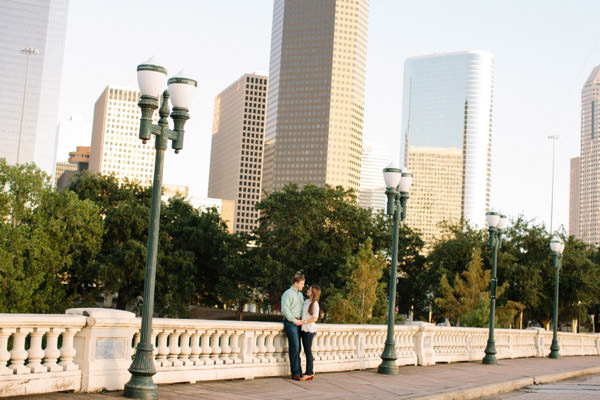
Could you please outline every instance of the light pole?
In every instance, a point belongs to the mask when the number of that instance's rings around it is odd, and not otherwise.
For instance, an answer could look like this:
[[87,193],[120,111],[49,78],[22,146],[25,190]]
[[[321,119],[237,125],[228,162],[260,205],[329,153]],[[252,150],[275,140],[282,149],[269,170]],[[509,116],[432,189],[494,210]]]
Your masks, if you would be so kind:
[[39,51],[37,49],[30,47],[19,50],[20,53],[26,55],[26,64],[24,86],[23,97],[22,102],[20,124],[17,154],[16,164],[20,164],[20,156],[21,148],[22,134],[24,122],[24,114],[25,108],[27,87],[30,56],[39,54]]
[[490,286],[490,299],[489,322],[489,332],[487,344],[485,351],[485,356],[482,361],[485,364],[497,364],[494,334],[495,308],[497,281],[496,275],[497,263],[497,252],[501,243],[501,236],[507,221],[506,215],[502,215],[495,211],[491,210],[486,213],[489,235],[489,240],[488,244],[491,249],[491,263]]
[[396,355],[394,335],[397,268],[398,229],[400,221],[404,221],[406,217],[406,204],[409,196],[408,193],[412,180],[412,175],[406,170],[402,170],[392,162],[388,167],[384,168],[383,173],[386,186],[387,204],[387,214],[393,217],[392,252],[388,298],[387,335],[384,351],[381,356],[382,361],[378,368],[378,373],[394,375],[398,375],[398,369],[395,362],[397,358]]
[[559,281],[559,271],[561,267],[562,255],[564,248],[564,243],[559,237],[555,237],[550,241],[550,245],[552,252],[552,261],[554,269],[554,290],[553,313],[553,338],[550,350],[549,358],[557,359],[560,358],[558,341],[557,338],[558,312]]
[[[184,125],[189,116],[188,109],[198,82],[181,76],[171,78],[166,82],[167,71],[164,67],[155,65],[151,59],[137,67],[138,82],[142,96],[138,105],[141,109],[139,137],[145,144],[154,134],[156,151],[148,238],[140,341],[137,346],[134,359],[129,369],[132,375],[130,381],[124,386],[124,395],[130,398],[157,399],[157,387],[151,378],[156,372],[153,357],[153,345],[151,341],[156,265],[158,245],[162,179],[164,159],[164,153],[170,139],[176,154],[183,148]],[[158,98],[167,82],[169,88],[162,93],[162,102],[159,112],[160,118],[157,125],[152,124],[153,113],[158,107]],[[169,127],[169,113],[174,125],[173,131]],[[174,110],[170,112],[168,101],[170,97]]]

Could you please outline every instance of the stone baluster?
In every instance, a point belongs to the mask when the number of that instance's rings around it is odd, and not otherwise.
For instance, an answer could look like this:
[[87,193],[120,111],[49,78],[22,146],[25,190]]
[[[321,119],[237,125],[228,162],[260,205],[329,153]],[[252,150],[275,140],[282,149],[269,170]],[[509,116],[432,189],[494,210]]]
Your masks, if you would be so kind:
[[210,358],[215,365],[220,365],[224,362],[220,359],[221,349],[220,342],[220,338],[223,332],[222,330],[217,330],[212,332],[211,339],[211,347]]
[[358,334],[353,332],[348,332],[346,336],[346,347],[348,356],[347,358],[351,359],[355,359],[357,354],[357,345],[356,340],[358,336]]
[[[154,360],[156,360],[158,353],[158,335],[161,331],[153,330],[151,334],[150,342],[153,346],[153,356]],[[137,344],[140,340],[141,339],[140,335],[140,331],[136,332],[136,337],[135,344],[137,347]]]
[[164,331],[160,331],[158,334],[157,350],[156,361],[157,366],[162,366],[164,367],[172,365],[167,359],[167,357],[169,354],[169,349],[167,345],[167,340],[170,332]]
[[255,357],[258,363],[261,363],[269,361],[265,359],[266,348],[265,343],[265,339],[267,335],[266,331],[256,332],[256,352]]
[[223,335],[221,337],[221,359],[224,364],[232,364],[233,360],[231,359],[230,355],[232,351],[229,341],[232,334],[233,333],[229,331],[225,331]]
[[60,349],[60,357],[61,361],[59,364],[62,366],[64,371],[68,371],[80,369],[77,365],[73,363],[73,359],[76,355],[76,351],[74,347],[74,336],[80,328],[66,328],[62,335],[62,345]]
[[179,344],[179,339],[182,332],[181,330],[173,330],[169,336],[169,351],[168,360],[171,366],[181,366],[182,364],[181,360],[178,358],[181,350]]
[[[210,338],[213,332],[212,330],[207,330],[202,333],[201,340],[201,349],[200,362],[205,365],[213,365],[214,363],[210,358],[211,349],[210,344]],[[197,364],[200,365],[202,364]]]
[[239,341],[240,343],[240,336],[242,335],[242,331],[238,330],[237,330],[232,333],[230,340],[231,354],[231,359],[234,364],[238,364],[242,362],[242,360],[240,356],[241,347]]
[[285,348],[284,343],[287,342],[287,338],[282,332],[278,331],[275,336],[274,340],[274,344],[275,348],[274,355],[276,362],[284,362],[286,358],[285,353],[286,349]]
[[63,368],[59,365],[58,365],[57,361],[60,356],[60,352],[58,348],[58,336],[62,333],[63,329],[57,328],[50,328],[46,334],[46,347],[44,357],[44,361],[43,365],[48,372],[53,372],[62,371]]
[[16,328],[16,330],[13,334],[13,347],[10,352],[11,356],[11,363],[9,367],[13,370],[15,374],[26,374],[30,373],[30,369],[25,366],[24,363],[26,359],[28,354],[25,348],[25,339],[27,335],[32,329]]
[[317,332],[314,337],[313,340],[312,346],[313,360],[315,361],[320,360],[320,348],[321,350],[320,344],[322,337],[323,336],[321,332]]
[[198,359],[202,350],[200,346],[200,341],[201,333],[197,330],[193,330],[190,339],[190,352],[189,361],[192,363],[189,365],[200,365],[204,364]]
[[330,360],[334,359],[333,352],[334,348],[333,350],[332,339],[334,338],[335,332],[327,332],[327,334],[325,338],[325,348],[324,359],[326,360]]
[[42,365],[41,362],[44,357],[44,351],[42,348],[42,338],[44,334],[49,328],[36,328],[31,331],[30,336],[30,345],[28,351],[28,362],[27,366],[32,373],[36,373],[47,372],[47,368]]
[[331,337],[331,347],[332,351],[330,353],[330,359],[336,360],[340,360],[344,358],[342,343],[342,338],[343,332],[334,332]]
[[[140,339],[140,335],[139,331],[135,331],[133,335],[131,353],[132,358],[134,357],[136,350],[137,344],[139,343]],[[154,343],[152,340],[151,343]]]
[[190,343],[190,338],[191,334],[190,330],[185,330],[187,331],[182,332],[180,338],[180,348],[179,359],[184,366],[193,365],[195,364],[190,359],[191,350]]
[[11,359],[11,354],[8,350],[8,340],[10,336],[16,329],[4,328],[0,328],[0,375],[8,375],[13,374],[13,369],[6,367],[7,363]]
[[269,363],[276,362],[277,360],[275,357],[275,350],[274,339],[278,332],[276,331],[269,331],[267,334],[265,342],[266,346],[265,361]]

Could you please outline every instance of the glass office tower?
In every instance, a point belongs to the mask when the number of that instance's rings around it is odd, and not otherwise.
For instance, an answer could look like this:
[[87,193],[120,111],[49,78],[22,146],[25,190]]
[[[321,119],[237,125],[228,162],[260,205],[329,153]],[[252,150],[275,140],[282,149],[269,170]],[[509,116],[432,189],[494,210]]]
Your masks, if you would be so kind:
[[[489,206],[494,65],[493,54],[481,51],[467,51],[409,58],[405,63],[403,97],[402,154],[405,163],[414,174],[413,187],[407,216],[409,225],[423,231],[425,226],[433,236],[441,216],[450,216],[450,221],[462,218],[475,225],[483,226],[486,212]],[[459,195],[449,205],[447,199],[435,199],[439,193],[454,193],[458,191]],[[424,164],[423,159],[430,159]]]

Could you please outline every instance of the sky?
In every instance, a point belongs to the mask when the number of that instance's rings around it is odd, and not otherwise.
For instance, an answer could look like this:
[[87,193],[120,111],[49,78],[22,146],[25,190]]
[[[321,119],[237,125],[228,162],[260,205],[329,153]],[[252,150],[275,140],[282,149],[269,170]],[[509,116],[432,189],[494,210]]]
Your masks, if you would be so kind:
[[[487,50],[495,55],[495,74],[492,149],[491,206],[514,218],[520,215],[550,227],[551,206],[553,210],[552,229],[568,225],[570,158],[580,155],[580,91],[593,67],[600,64],[600,1],[516,0],[371,0],[369,8],[365,108],[363,142],[388,145],[391,158],[398,158],[401,132],[402,80],[405,59],[413,56],[467,50]],[[216,95],[246,72],[268,72],[273,0],[173,0],[168,2],[151,0],[70,0],[59,110],[59,119],[64,120],[74,114],[91,123],[95,101],[107,85],[137,88],[136,66],[152,56],[173,75],[182,68],[198,81],[198,89],[190,111],[183,150],[177,155],[167,151],[163,183],[188,185],[192,196],[206,197],[208,183],[213,103]],[[553,147],[548,135],[559,135],[555,148],[554,201],[552,205],[552,185]],[[92,133],[87,131],[74,146],[88,144]]]

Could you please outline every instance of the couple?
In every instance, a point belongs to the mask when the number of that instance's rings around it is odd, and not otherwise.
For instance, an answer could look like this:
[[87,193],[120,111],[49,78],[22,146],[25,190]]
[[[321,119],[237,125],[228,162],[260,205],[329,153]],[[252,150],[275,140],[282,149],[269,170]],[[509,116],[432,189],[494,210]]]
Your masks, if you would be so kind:
[[[305,301],[302,292],[305,282],[304,276],[300,273],[296,273],[292,280],[292,286],[283,293],[281,300],[281,308],[283,316],[284,330],[288,338],[289,356],[292,379],[296,380],[305,381],[313,379],[314,375],[313,366],[313,358],[311,350],[312,342],[314,336],[316,332],[316,323],[319,313],[319,306],[318,301],[320,297],[320,290],[318,286],[314,285],[308,288],[307,293],[309,298]],[[301,348],[300,341],[301,339],[306,358],[306,368],[304,376],[302,372],[300,358],[300,352]]]

